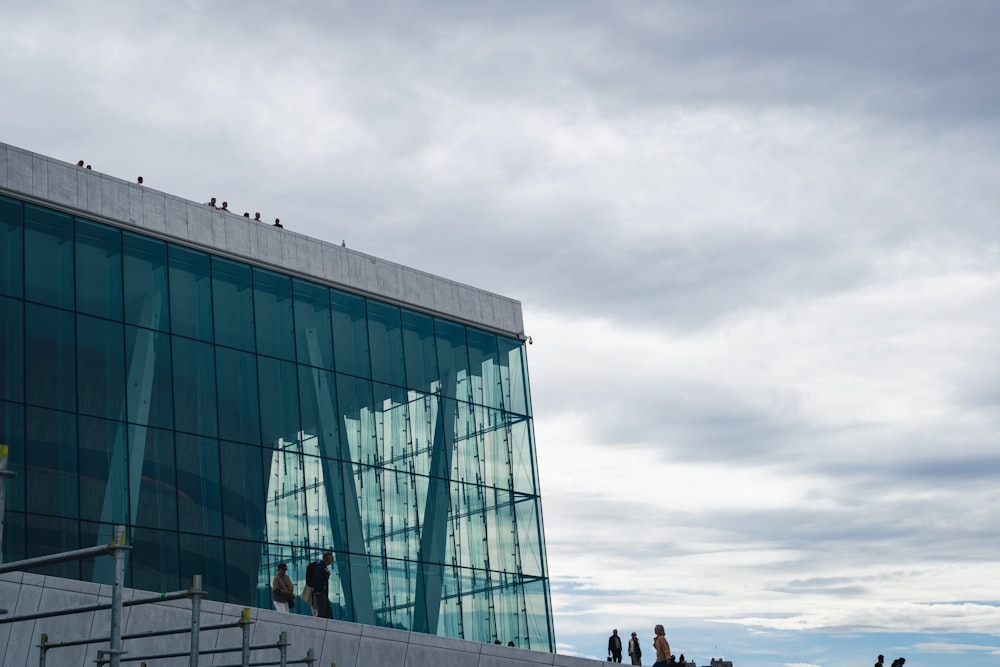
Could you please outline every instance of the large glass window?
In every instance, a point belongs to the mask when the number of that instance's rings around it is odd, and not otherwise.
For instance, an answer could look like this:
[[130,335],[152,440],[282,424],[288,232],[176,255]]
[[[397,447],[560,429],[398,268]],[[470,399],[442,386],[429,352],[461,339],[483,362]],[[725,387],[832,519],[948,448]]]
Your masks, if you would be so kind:
[[76,270],[77,310],[89,314],[120,321],[122,317],[122,302],[123,298],[121,232],[115,228],[78,219],[76,221]]
[[442,394],[446,397],[469,401],[471,397],[469,389],[469,366],[465,327],[439,318],[435,318],[435,328],[437,340],[438,361],[442,386]]
[[24,329],[23,302],[15,299],[0,297],[0,366],[0,398],[12,401],[24,401]]
[[174,425],[176,430],[214,437],[218,435],[217,405],[216,400],[215,347],[211,344],[192,340],[181,337],[173,337],[171,354],[173,361],[173,379]]
[[221,347],[216,347],[216,367],[217,371],[219,431],[220,437],[227,440],[260,444],[260,414],[257,372],[257,357],[253,354]]
[[177,530],[177,472],[173,431],[133,425],[128,428],[129,492],[130,511],[133,523],[138,526],[168,530]]
[[26,512],[77,519],[79,515],[79,489],[78,451],[75,415],[71,413],[29,407],[26,412],[25,474],[26,502]]
[[280,448],[287,443],[298,442],[300,431],[298,385],[296,368],[295,364],[265,357],[258,357],[258,373],[261,398],[260,409],[262,444],[266,446]]
[[262,451],[260,447],[222,441],[220,445],[222,504],[223,502],[223,528],[226,537],[244,540],[261,540],[263,536],[264,518],[264,496]]
[[504,407],[511,412],[523,415],[529,415],[530,397],[528,391],[527,369],[524,360],[524,346],[520,341],[500,336],[498,340],[498,344],[503,402]]
[[368,299],[368,327],[373,380],[404,387],[406,382],[402,335],[402,328],[399,308]]
[[260,354],[291,360],[295,360],[295,344],[291,284],[290,277],[255,267],[253,271],[255,319],[257,335],[257,347]]
[[471,374],[473,401],[481,405],[496,408],[502,408],[501,388],[496,335],[474,329],[469,327],[467,331],[470,368]]
[[124,329],[122,324],[80,314],[77,318],[77,381],[80,413],[121,421],[125,419],[125,374]]
[[[25,453],[25,443],[24,406],[20,404],[0,401],[0,443],[8,445],[7,470],[15,475],[6,479],[6,508],[8,512],[25,511],[24,496],[24,489],[25,477],[24,469]],[[8,538],[4,545],[6,555],[7,544]],[[23,551],[23,543],[19,549]]]
[[177,434],[175,441],[177,481],[177,507],[180,530],[185,532],[217,536],[222,534],[222,519],[220,459],[218,441],[214,439],[182,434]]
[[170,335],[126,325],[125,331],[127,394],[127,416],[130,423],[173,429],[173,384],[170,348]]
[[248,265],[225,259],[212,257],[212,277],[213,303],[216,343],[248,351],[255,351],[255,336],[253,302],[252,273]]
[[[20,558],[105,543],[116,523],[127,523],[133,548],[126,579],[130,585],[163,590],[187,586],[198,572],[212,599],[270,607],[268,589],[276,562],[284,560],[300,584],[307,564],[327,548],[335,551],[330,588],[335,617],[489,642],[498,633],[524,647],[552,650],[553,644],[525,352],[522,341],[238,261],[0,196],[0,442],[11,446],[5,530],[4,558]],[[111,561],[50,566],[42,572],[108,583]]]
[[0,196],[0,293],[15,297],[21,297],[23,293],[23,205],[19,202]]
[[213,341],[212,316],[212,298],[210,264],[209,256],[205,253],[170,244],[168,248],[169,266],[169,297],[171,321],[171,331],[176,334],[209,342]]
[[128,479],[124,423],[90,417],[79,417],[78,429],[80,496],[80,517],[86,520],[97,521],[109,525],[129,522],[128,509]]
[[73,287],[74,269],[73,220],[71,216],[31,205],[25,205],[24,267],[25,273],[25,297],[29,300],[72,310],[74,303],[74,291]]
[[146,328],[167,331],[170,327],[168,301],[167,244],[162,241],[127,232],[122,236],[124,281],[123,281],[125,321],[130,324]]
[[329,288],[295,278],[293,282],[293,292],[297,358],[299,363],[330,370],[334,370],[333,353],[333,345]]
[[365,304],[364,298],[337,290],[330,289],[334,340],[335,364],[337,372],[368,378],[370,377],[369,345]]
[[409,387],[424,392],[434,392],[437,388],[438,370],[434,321],[430,316],[402,308],[401,317],[403,332],[403,341],[405,352],[406,374]]
[[306,366],[298,366],[300,407],[302,426],[302,445],[306,454],[335,458],[339,457],[339,413],[336,401],[336,383],[334,373]]
[[25,397],[28,404],[64,410],[74,410],[76,406],[76,360],[75,319],[72,312],[29,303],[25,309]]

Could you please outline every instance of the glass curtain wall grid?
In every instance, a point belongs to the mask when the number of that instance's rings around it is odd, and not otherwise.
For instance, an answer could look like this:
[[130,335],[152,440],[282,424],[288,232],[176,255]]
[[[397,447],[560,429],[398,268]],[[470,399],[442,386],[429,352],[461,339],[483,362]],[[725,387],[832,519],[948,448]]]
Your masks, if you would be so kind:
[[[10,468],[18,474],[8,482],[4,559],[13,560],[107,542],[116,523],[129,526],[128,586],[149,590],[177,590],[195,573],[203,573],[212,599],[270,607],[269,585],[278,562],[286,562],[297,587],[302,587],[306,565],[328,549],[334,552],[330,595],[335,618],[487,642],[499,639],[525,648],[555,650],[524,345],[522,341],[12,198],[0,196],[0,442],[10,446]],[[99,562],[50,565],[46,574],[111,583],[110,567]]]

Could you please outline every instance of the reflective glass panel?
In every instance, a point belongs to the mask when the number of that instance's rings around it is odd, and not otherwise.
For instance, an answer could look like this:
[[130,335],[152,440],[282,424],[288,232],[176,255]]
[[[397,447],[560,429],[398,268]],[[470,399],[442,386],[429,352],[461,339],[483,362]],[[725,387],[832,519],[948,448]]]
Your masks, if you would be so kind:
[[77,376],[79,403],[79,412],[120,421],[125,419],[125,378],[124,329],[122,324],[98,318],[80,315],[76,318],[77,332]]
[[341,436],[342,442],[342,451],[349,451],[351,461],[373,465],[377,462],[376,453],[372,445],[376,436],[372,403],[372,391],[370,381],[337,374],[337,398],[342,420]]
[[336,385],[334,373],[307,366],[298,366],[299,390],[302,425],[302,446],[305,453],[311,455],[319,455],[332,458],[341,458],[340,450],[338,409],[336,399]]
[[224,542],[225,564],[227,575],[227,599],[231,604],[259,606],[269,605],[269,596],[264,595],[259,574],[260,546],[252,542],[239,540],[227,539]]
[[78,421],[79,468],[80,474],[80,517],[87,520],[98,521],[109,524],[129,523],[127,507],[128,489],[126,443],[123,423],[91,417],[81,416]]
[[135,525],[162,529],[177,530],[177,488],[173,431],[132,425],[128,429],[128,453],[130,464],[129,492],[130,514]]
[[481,405],[494,408],[503,408],[502,393],[497,347],[497,335],[481,331],[470,327],[467,331],[473,401]]
[[438,362],[443,395],[450,398],[458,398],[468,402],[471,398],[469,378],[469,365],[465,326],[435,317],[435,327],[437,343]]
[[25,297],[30,300],[72,310],[74,303],[74,293],[73,220],[71,216],[31,205],[25,205],[24,267],[25,273]]
[[123,256],[123,268],[124,316],[127,323],[141,327],[165,331],[169,329],[167,253],[167,244],[162,241],[127,232],[122,234]]
[[29,404],[65,410],[74,410],[76,406],[76,365],[75,318],[71,312],[28,303],[25,309],[25,398]]
[[77,218],[75,222],[76,232],[76,281],[77,299],[76,306],[78,311],[114,320],[122,320],[122,301],[123,295],[121,233],[118,229]]
[[333,346],[329,289],[303,280],[293,279],[293,292],[297,358],[300,363],[333,371]]
[[6,507],[8,512],[25,510],[24,495],[24,484],[25,480],[24,465],[25,459],[24,406],[19,404],[0,401],[0,444],[8,445],[7,470],[15,475],[6,479]]
[[26,451],[25,464],[26,511],[35,513],[74,518],[79,516],[79,510],[76,418],[70,413],[29,407],[26,411]]
[[23,302],[0,296],[0,361],[0,400],[24,401],[24,333]]
[[250,351],[255,350],[252,274],[248,265],[217,257],[212,257],[212,278],[215,339],[218,344]]
[[23,293],[23,206],[20,202],[0,196],[0,293],[16,297],[21,297]]
[[373,380],[402,387],[406,385],[405,366],[403,351],[402,332],[399,308],[368,299],[367,303],[369,340]]
[[262,475],[263,467],[261,455],[262,451],[260,447],[220,441],[221,479],[224,532],[227,538],[250,539],[260,540],[264,534],[263,526],[264,520],[264,491]]
[[260,354],[291,360],[295,360],[295,342],[291,286],[290,277],[255,267],[253,271],[255,319],[257,335],[257,349]]
[[437,389],[438,370],[434,319],[430,316],[405,309],[401,309],[401,318],[405,353],[406,373],[408,386],[419,391],[431,393]]
[[156,591],[174,591],[182,588],[179,565],[178,533],[156,530],[145,527],[138,527],[133,531],[131,540],[132,550],[129,555],[129,562],[131,566],[132,580],[131,586],[141,590]]
[[335,367],[338,373],[344,373],[366,378],[370,377],[370,368],[365,300],[361,297],[343,292],[339,290],[330,289],[331,301],[335,359]]
[[282,447],[288,443],[298,442],[300,431],[298,385],[297,373],[295,364],[265,357],[258,357],[258,374],[261,398],[260,405],[260,416],[262,444],[267,447]]
[[220,536],[196,535],[181,533],[179,537],[179,571],[181,575],[181,586],[185,587],[190,586],[192,574],[202,574],[204,587],[210,599],[223,601],[227,599],[227,582],[224,543]]
[[218,346],[215,351],[217,375],[220,437],[233,441],[260,444],[260,414],[257,375],[257,358],[252,354]]
[[523,415],[529,415],[530,397],[528,391],[528,383],[527,370],[524,357],[524,346],[522,342],[517,340],[500,336],[498,342],[501,382],[503,397],[503,405],[507,410]]
[[165,428],[173,428],[173,388],[170,340],[169,334],[129,326],[125,326],[127,396],[127,420],[132,423]]
[[218,432],[214,345],[176,336],[172,340],[174,419],[175,430],[215,437]]
[[[25,557],[30,558],[50,555],[56,553],[75,550],[81,548],[80,539],[80,527],[78,519],[28,514],[26,520],[28,538],[25,550]],[[33,568],[31,573],[66,578],[81,579],[81,561],[71,561],[69,562]]]
[[205,253],[168,243],[169,272],[169,291],[171,326],[171,331],[175,334],[206,341],[213,341],[212,318],[212,297],[210,263],[209,256]]
[[180,531],[219,536],[222,532],[222,512],[220,484],[220,462],[218,442],[214,439],[181,434],[177,434],[175,439],[177,480],[177,507]]

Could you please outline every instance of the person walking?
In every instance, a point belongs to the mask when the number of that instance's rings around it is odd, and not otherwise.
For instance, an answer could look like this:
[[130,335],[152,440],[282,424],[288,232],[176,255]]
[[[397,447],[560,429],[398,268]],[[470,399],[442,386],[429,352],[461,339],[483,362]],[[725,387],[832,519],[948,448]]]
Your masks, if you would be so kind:
[[290,612],[290,605],[294,603],[295,597],[294,588],[291,580],[287,574],[287,566],[284,562],[277,564],[277,573],[272,581],[271,595],[273,605],[276,611],[286,613]]
[[612,662],[617,663],[622,663],[622,644],[621,639],[618,635],[618,630],[614,629],[612,634],[609,638],[608,643],[608,651]]
[[663,624],[657,624],[654,628],[655,635],[653,645],[656,650],[656,661],[652,667],[667,667],[671,656],[670,648],[669,644],[665,638],[665,632]]
[[877,660],[873,667],[884,667],[884,656],[880,654],[879,656],[878,654]]
[[331,574],[329,568],[333,561],[333,553],[328,551],[323,554],[322,560],[317,563],[311,584],[313,587],[313,598],[317,612],[316,616],[329,619],[332,618],[332,611],[329,600],[329,580]]
[[640,643],[636,632],[632,632],[628,644],[628,655],[630,656],[632,665],[641,665],[641,652]]

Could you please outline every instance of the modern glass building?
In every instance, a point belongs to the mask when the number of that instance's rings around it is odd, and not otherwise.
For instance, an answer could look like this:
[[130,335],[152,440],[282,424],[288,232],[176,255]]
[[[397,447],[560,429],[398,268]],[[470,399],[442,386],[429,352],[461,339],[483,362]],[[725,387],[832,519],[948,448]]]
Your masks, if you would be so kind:
[[[335,553],[330,596],[338,619],[481,641],[511,640],[523,648],[555,650],[520,303],[515,301],[0,143],[0,443],[11,448],[2,553],[6,561],[107,543],[115,523],[129,526],[128,587],[157,591],[178,590],[202,573],[211,599],[269,607],[269,582],[281,560],[300,588],[307,563],[328,549]],[[109,583],[113,573],[98,561],[49,566],[45,574]]]

